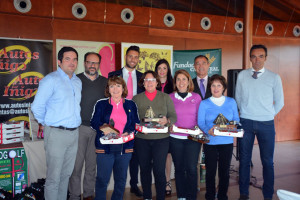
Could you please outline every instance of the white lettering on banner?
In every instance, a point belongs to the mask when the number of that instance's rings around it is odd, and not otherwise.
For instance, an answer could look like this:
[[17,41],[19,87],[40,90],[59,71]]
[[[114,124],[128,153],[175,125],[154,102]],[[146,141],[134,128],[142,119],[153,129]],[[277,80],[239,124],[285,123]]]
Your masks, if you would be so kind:
[[189,62],[188,60],[186,64],[183,64],[178,62],[174,62],[174,67],[177,68],[194,68],[194,65],[189,63]]

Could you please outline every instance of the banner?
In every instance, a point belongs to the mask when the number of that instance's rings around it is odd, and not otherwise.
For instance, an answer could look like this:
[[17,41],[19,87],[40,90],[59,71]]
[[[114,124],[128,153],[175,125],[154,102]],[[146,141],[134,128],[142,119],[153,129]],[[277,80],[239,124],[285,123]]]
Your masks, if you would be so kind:
[[69,40],[65,40],[57,39],[56,42],[56,56],[61,48],[65,46],[70,46],[74,48],[78,53],[78,65],[77,69],[74,73],[78,74],[85,71],[84,68],[84,55],[88,52],[95,52],[101,55],[101,61],[100,65],[99,74],[100,74],[105,77],[108,77],[108,73],[115,70],[115,43],[107,42],[101,42],[85,41]]
[[18,148],[17,146],[16,148],[12,148],[0,149],[0,187],[7,191],[12,192],[13,188],[16,195],[22,192],[28,185],[28,176],[27,159],[25,151],[23,147]]
[[155,71],[155,66],[158,60],[162,59],[166,59],[169,63],[170,64],[170,68],[172,69],[173,51],[173,46],[169,45],[162,45],[148,44],[128,43],[121,43],[121,48],[122,68],[126,63],[125,59],[126,51],[129,47],[133,45],[141,47],[140,48],[140,54],[139,63],[135,69],[143,73],[144,72],[148,70],[152,70]]
[[39,82],[42,78],[52,70],[52,42],[34,41],[7,39],[0,39],[0,116],[0,122],[11,121],[22,121],[20,120],[28,121],[28,108],[31,104],[37,91]]
[[173,70],[174,74],[177,70],[182,69],[184,69],[189,72],[192,78],[196,78],[196,74],[194,66],[194,58],[198,56],[199,55],[204,55],[209,59],[210,67],[208,71],[208,76],[210,76],[214,74],[218,74],[220,75],[222,74],[221,65],[222,61],[221,63],[222,50],[220,49],[209,49],[205,50],[174,50],[173,57],[174,60],[173,65]]

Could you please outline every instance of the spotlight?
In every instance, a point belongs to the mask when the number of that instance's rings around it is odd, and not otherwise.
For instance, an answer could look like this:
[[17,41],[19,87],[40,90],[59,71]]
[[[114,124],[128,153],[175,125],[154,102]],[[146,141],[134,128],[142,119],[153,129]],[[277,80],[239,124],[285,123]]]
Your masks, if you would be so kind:
[[299,37],[300,35],[300,26],[296,25],[297,26],[294,26],[293,30],[293,34],[295,37]]
[[272,34],[274,30],[274,28],[272,24],[271,23],[267,23],[269,24],[266,24],[265,29],[266,34],[268,35],[272,35]]
[[243,22],[239,20],[235,22],[235,26],[234,26],[237,33],[239,33],[243,32]]
[[205,30],[209,30],[211,26],[211,21],[208,17],[204,17],[201,19],[201,23],[200,23],[202,28]]
[[123,9],[121,13],[121,17],[122,21],[126,23],[130,23],[132,22],[134,18],[134,14],[132,10],[128,8],[124,8],[126,9]]
[[164,17],[164,23],[167,27],[171,27],[174,26],[175,22],[175,18],[173,14],[169,13],[167,13]]
[[83,19],[86,15],[87,14],[87,10],[85,6],[81,3],[75,3],[72,7],[72,12],[73,16],[79,19]]
[[30,11],[32,6],[31,1],[29,0],[14,0],[14,6],[16,10],[22,13],[26,13]]

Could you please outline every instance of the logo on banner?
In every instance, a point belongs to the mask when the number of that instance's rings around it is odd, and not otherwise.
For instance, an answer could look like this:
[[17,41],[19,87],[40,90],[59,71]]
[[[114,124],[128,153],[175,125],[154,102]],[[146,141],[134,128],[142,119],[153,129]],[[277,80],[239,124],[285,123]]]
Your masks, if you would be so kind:
[[0,50],[0,74],[10,74],[16,72],[20,70],[26,70],[26,66],[30,63],[31,59],[38,59],[39,57],[39,52],[34,52],[32,53],[27,47],[20,45],[13,45],[4,48]]
[[28,99],[32,97],[36,94],[40,80],[44,77],[42,73],[36,72],[27,72],[21,74],[17,76],[12,80],[10,82],[7,86],[4,86],[4,90],[3,97],[9,97],[9,99],[17,101],[22,101]]

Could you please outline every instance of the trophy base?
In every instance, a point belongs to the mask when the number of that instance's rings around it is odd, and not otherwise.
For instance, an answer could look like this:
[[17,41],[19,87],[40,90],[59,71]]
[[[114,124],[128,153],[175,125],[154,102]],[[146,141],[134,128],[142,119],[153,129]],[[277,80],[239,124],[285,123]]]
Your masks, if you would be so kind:
[[120,138],[110,139],[106,139],[100,138],[101,145],[102,144],[122,144],[130,141],[134,139],[134,135],[132,132],[131,134],[124,136],[118,137]]
[[204,133],[196,126],[195,129],[191,129],[181,128],[174,125],[173,125],[172,129],[174,133],[182,133],[192,135],[199,135]]
[[203,136],[203,135],[199,137],[199,134],[198,136],[194,136],[190,135],[189,134],[188,139],[195,141],[199,143],[206,144],[204,143],[209,143],[210,141],[207,137]]
[[167,133],[168,131],[168,127],[162,127],[154,125],[150,126],[146,126],[146,124],[144,125],[137,124],[136,123],[135,128],[138,132],[147,133]]

